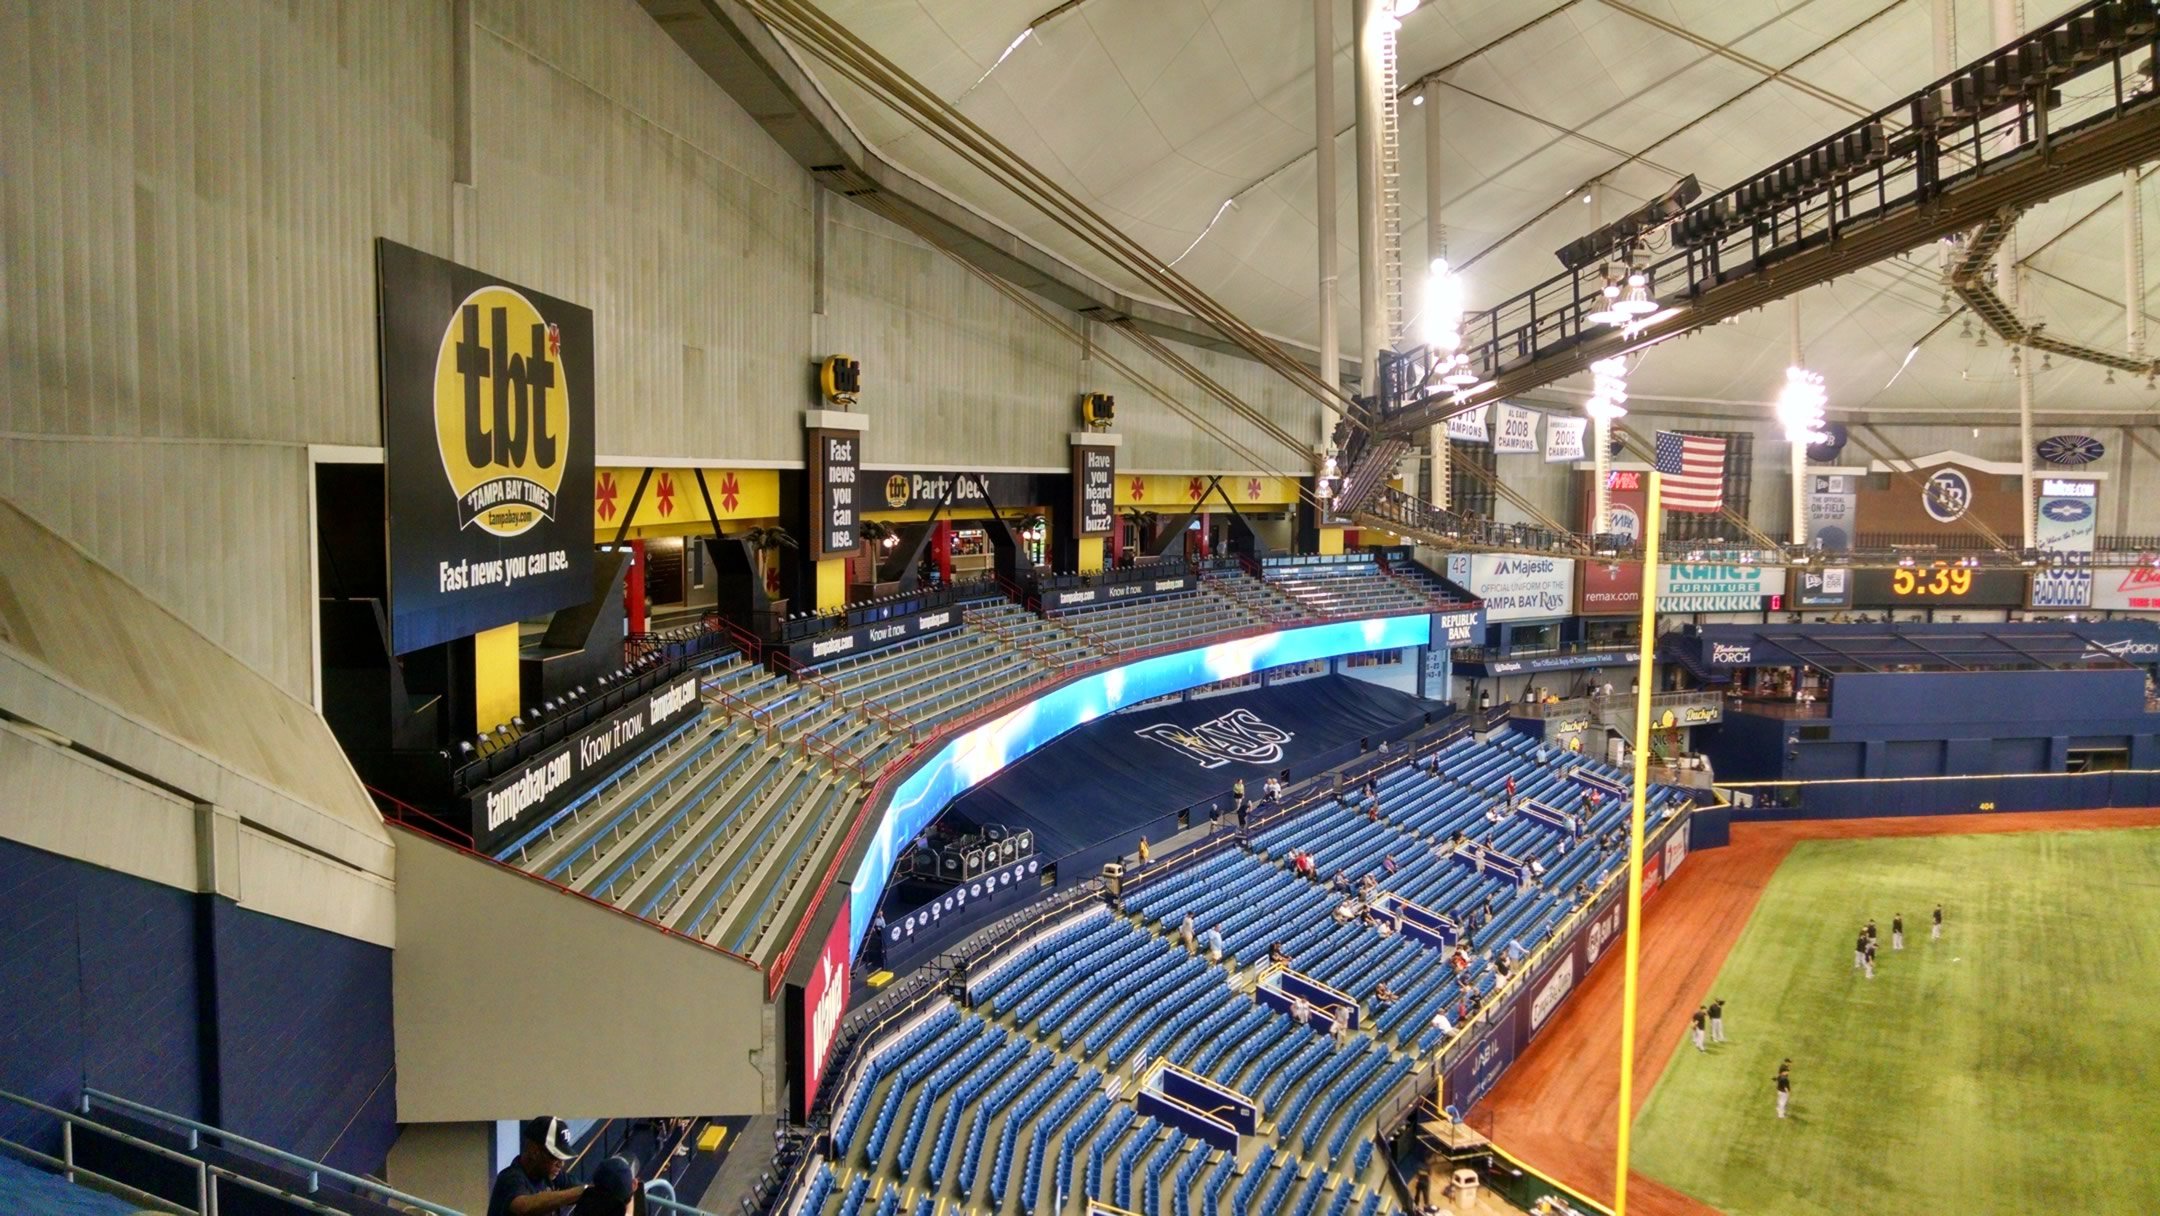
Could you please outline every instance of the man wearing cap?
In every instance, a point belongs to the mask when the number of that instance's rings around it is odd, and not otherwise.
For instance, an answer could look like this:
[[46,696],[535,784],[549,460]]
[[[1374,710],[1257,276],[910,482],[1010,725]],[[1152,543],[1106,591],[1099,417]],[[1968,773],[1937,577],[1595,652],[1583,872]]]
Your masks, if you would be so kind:
[[559,1187],[555,1183],[564,1165],[571,1157],[568,1130],[559,1118],[543,1117],[523,1120],[520,1125],[520,1154],[496,1176],[491,1192],[486,1216],[553,1216],[581,1199],[586,1187],[578,1185]]

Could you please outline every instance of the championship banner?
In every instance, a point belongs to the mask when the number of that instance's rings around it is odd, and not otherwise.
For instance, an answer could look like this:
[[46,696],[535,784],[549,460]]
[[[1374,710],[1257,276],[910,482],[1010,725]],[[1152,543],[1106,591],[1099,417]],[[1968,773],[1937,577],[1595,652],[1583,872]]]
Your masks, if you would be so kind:
[[2035,519],[2035,546],[2043,552],[2063,555],[2069,566],[2036,569],[2030,583],[2030,606],[2037,608],[2084,608],[2092,605],[2095,576],[2089,565],[2096,539],[2099,482],[2092,479],[2042,478]]
[[594,349],[592,311],[386,240],[377,240],[379,354],[388,515],[389,608],[393,653],[402,654],[588,601],[592,595]]
[[1449,417],[1445,420],[1445,431],[1448,439],[1470,443],[1485,444],[1491,441],[1486,427],[1490,406],[1481,406]]
[[1572,462],[1586,459],[1585,448],[1585,435],[1588,419],[1554,416],[1546,420],[1545,462]]
[[1541,416],[1538,412],[1509,403],[1502,403],[1498,405],[1499,429],[1493,442],[1494,452],[1502,454],[1521,454],[1534,453],[1538,450],[1537,437],[1538,422]]

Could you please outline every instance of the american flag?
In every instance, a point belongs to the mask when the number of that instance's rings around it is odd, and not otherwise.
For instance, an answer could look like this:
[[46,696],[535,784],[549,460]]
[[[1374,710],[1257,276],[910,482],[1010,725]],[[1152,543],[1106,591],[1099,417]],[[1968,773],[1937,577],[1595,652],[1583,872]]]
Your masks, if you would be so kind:
[[1721,509],[1727,444],[1724,439],[1659,430],[1655,437],[1655,468],[1665,476],[1663,488],[1663,507],[1674,511],[1715,512]]

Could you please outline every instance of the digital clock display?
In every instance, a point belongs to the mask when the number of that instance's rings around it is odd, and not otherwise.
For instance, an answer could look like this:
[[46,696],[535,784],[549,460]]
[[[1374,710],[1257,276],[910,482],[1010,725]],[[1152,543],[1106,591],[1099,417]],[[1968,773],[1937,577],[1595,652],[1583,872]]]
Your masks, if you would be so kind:
[[1920,566],[1894,569],[1855,571],[1855,605],[1924,605],[2015,606],[2023,603],[2025,575],[2015,570],[1983,570],[1954,566]]

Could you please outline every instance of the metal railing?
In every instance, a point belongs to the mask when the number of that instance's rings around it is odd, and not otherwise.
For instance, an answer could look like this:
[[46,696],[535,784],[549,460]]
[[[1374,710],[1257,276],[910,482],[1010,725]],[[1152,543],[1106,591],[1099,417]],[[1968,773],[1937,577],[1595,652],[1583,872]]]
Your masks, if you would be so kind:
[[[2121,118],[2153,97],[2137,65],[2124,62],[2153,45],[2154,9],[2149,0],[2094,0],[1797,153],[1690,207],[1672,220],[1670,252],[1653,261],[1637,260],[1655,304],[1676,313],[1717,287],[1760,273],[1772,264],[1885,227],[1969,183],[2006,173],[2011,163],[2047,159],[2052,145]],[[1606,306],[1606,277],[1599,266],[1585,262],[1463,321],[1465,353],[1484,390],[1488,382],[1613,331],[1587,317]],[[1379,412],[1388,433],[1429,426],[1454,409],[1432,375],[1435,357],[1412,350],[1397,375],[1383,378]],[[1660,333],[1661,313],[1644,319],[1653,341],[1703,324],[1703,317],[1681,318]],[[2060,90],[2069,80],[2105,73],[2064,105]],[[1925,232],[1894,247],[1906,248],[1933,235]],[[1501,394],[1528,384],[1498,385]]]
[[[463,1216],[458,1211],[420,1198],[365,1177],[346,1172],[324,1164],[210,1125],[86,1086],[81,1097],[82,1114],[88,1116],[96,1104],[186,1133],[190,1151],[199,1148],[204,1137],[212,1137],[227,1149],[242,1149],[298,1171],[306,1178],[308,1195],[318,1193],[325,1178],[341,1184],[348,1189],[435,1216]],[[211,1170],[273,1193],[285,1193],[212,1165]]]

